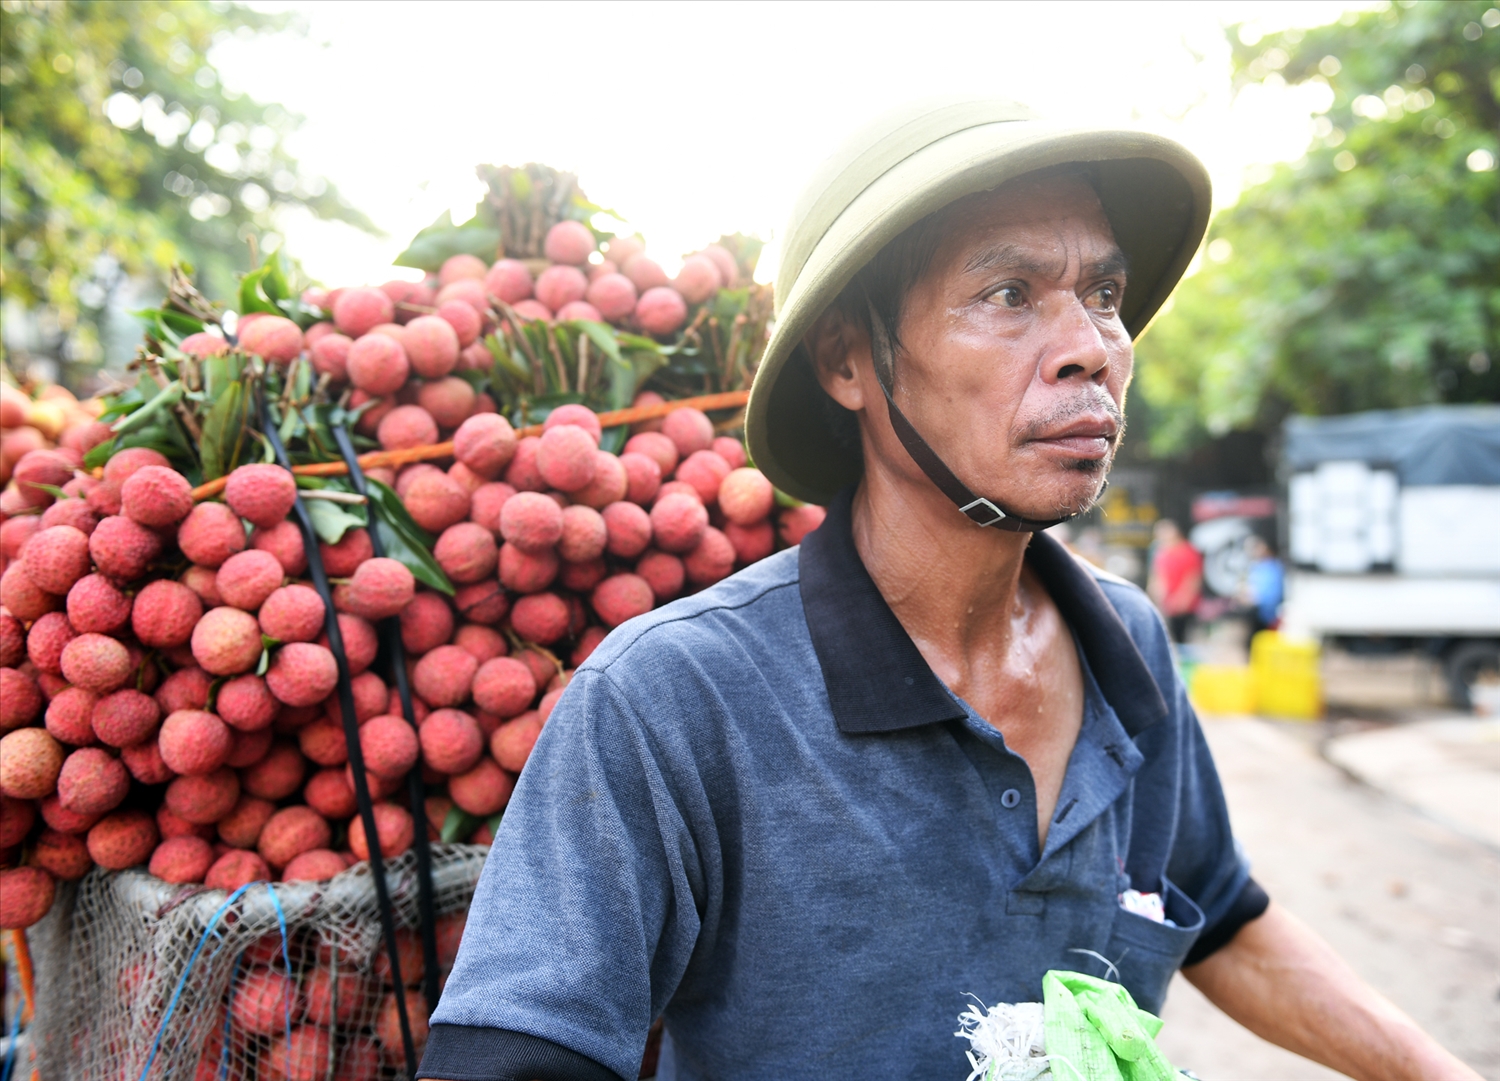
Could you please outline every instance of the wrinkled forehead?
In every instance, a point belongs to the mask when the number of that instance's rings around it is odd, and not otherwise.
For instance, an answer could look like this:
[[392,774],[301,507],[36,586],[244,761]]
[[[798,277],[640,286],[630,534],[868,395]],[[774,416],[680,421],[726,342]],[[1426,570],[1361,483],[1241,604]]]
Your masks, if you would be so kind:
[[973,194],[955,202],[942,212],[941,237],[931,266],[934,271],[979,267],[1002,254],[1024,253],[1042,260],[1060,275],[1066,266],[1124,263],[1124,258],[1094,187],[1080,167],[1070,166],[1022,176],[990,191]]

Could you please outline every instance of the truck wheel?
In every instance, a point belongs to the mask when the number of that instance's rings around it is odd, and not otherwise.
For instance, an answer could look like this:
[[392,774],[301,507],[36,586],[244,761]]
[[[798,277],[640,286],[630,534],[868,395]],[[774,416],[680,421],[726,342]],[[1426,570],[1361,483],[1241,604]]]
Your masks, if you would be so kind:
[[1474,708],[1474,697],[1470,690],[1480,683],[1500,683],[1500,643],[1487,641],[1469,641],[1455,647],[1448,655],[1445,664],[1445,672],[1449,687],[1450,701],[1458,708],[1468,710]]

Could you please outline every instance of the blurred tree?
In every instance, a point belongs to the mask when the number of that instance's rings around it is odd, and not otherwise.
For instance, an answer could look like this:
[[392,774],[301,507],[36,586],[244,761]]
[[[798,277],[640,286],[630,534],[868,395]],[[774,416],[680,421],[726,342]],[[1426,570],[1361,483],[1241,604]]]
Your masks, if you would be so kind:
[[233,296],[236,273],[251,267],[247,237],[274,248],[281,238],[272,232],[275,212],[290,206],[374,232],[370,219],[347,204],[324,180],[303,174],[283,143],[301,120],[278,105],[262,105],[223,86],[206,54],[227,35],[256,35],[296,29],[285,17],[257,13],[236,4],[198,0],[136,0],[128,4],[99,0],[5,0],[0,7],[0,214],[3,237],[0,290],[10,312],[28,308],[76,360],[97,363],[99,319],[114,290],[129,276],[158,276],[178,260],[194,266],[197,283],[209,296]]
[[1331,106],[1314,121],[1313,141],[1304,159],[1278,168],[1214,221],[1200,271],[1181,286],[1172,308],[1140,343],[1135,413],[1154,455],[1172,455],[1233,429],[1274,430],[1288,413],[1325,414],[1443,402],[1500,400],[1500,9],[1481,0],[1402,3],[1381,10],[1346,14],[1336,25],[1263,37],[1231,28],[1237,84],[1324,81],[1331,89]]

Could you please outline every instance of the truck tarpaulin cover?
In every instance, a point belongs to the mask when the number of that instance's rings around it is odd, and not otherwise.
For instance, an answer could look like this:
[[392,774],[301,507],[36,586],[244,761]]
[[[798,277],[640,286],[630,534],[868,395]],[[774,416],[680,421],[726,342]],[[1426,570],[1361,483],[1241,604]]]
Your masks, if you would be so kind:
[[1325,461],[1352,460],[1394,467],[1403,486],[1462,485],[1500,485],[1500,406],[1486,405],[1420,407],[1401,410],[1368,412],[1337,417],[1291,417],[1285,422],[1285,462],[1294,471],[1310,469]]

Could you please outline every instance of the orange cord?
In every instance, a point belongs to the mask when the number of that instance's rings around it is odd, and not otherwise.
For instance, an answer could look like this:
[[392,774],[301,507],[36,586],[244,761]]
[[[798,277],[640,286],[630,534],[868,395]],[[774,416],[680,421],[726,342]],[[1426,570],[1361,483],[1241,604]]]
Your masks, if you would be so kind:
[[22,1019],[24,1024],[29,1024],[34,1016],[35,1008],[34,1004],[35,986],[34,967],[24,930],[12,929],[11,934],[23,999]]
[[[706,412],[745,406],[749,397],[749,390],[740,390],[612,411],[599,414],[598,419],[602,428],[636,423],[665,415],[678,409],[692,407]],[[396,467],[415,462],[450,457],[453,452],[453,442],[449,442],[390,451],[373,452],[357,457],[361,468]],[[291,472],[301,476],[332,476],[348,474],[347,462],[338,461],[293,466]],[[227,483],[227,477],[221,477],[193,489],[192,496],[195,502],[210,498],[220,493]],[[518,430],[518,438],[541,435],[543,425],[531,425]]]

